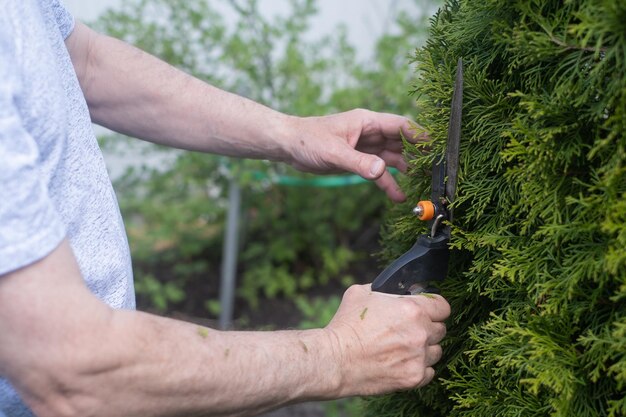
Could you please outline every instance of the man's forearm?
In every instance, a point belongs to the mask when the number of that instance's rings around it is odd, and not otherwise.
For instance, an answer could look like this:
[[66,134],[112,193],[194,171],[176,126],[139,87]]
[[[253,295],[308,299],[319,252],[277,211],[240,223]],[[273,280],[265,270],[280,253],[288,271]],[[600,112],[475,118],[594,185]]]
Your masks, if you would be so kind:
[[135,312],[116,312],[108,334],[110,338],[100,346],[93,346],[102,354],[93,356],[103,358],[109,365],[117,361],[117,366],[103,366],[110,371],[98,373],[86,369],[88,376],[67,381],[84,390],[84,397],[108,404],[96,415],[125,416],[242,415],[255,414],[296,400],[327,399],[338,390],[339,378],[326,342],[321,343],[326,336],[323,330],[271,332],[222,332],[191,324]]
[[280,161],[288,160],[289,152],[285,129],[289,124],[290,117],[242,97],[226,92],[201,81],[138,49],[114,38],[98,34],[77,21],[75,29],[66,42],[94,122],[119,132],[154,142],[185,149],[242,157],[263,158]]
[[92,295],[84,285],[68,244],[64,243],[43,260],[15,273],[0,277],[0,331],[3,337],[0,347],[0,374],[9,378],[38,416],[131,416],[240,415],[255,413],[296,400],[323,398],[340,395],[340,375],[329,335],[323,330],[275,332],[224,332],[139,312],[111,310]]

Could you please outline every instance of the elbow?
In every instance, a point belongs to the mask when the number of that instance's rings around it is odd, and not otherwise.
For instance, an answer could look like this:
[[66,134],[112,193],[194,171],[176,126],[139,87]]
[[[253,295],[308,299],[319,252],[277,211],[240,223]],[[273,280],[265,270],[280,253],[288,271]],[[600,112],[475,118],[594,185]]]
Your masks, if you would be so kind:
[[29,367],[28,374],[24,377],[15,379],[15,385],[27,406],[32,410],[37,417],[91,417],[111,415],[110,410],[111,402],[119,385],[110,380],[111,375],[119,375],[123,370],[118,358],[108,358],[101,360],[94,358],[88,363],[75,356],[65,356],[69,359],[63,364],[53,361],[45,363],[45,365]]
[[86,416],[91,414],[85,414],[77,407],[62,396],[43,398],[28,404],[34,414],[38,417],[73,417]]
[[106,339],[113,339],[107,331],[108,323],[108,309],[102,309],[103,317],[91,327],[80,326],[75,329],[58,329],[57,337],[46,338],[46,342],[33,343],[11,368],[7,376],[14,385],[28,407],[39,417],[70,417],[101,416],[106,415],[107,403],[111,399],[107,379],[110,375],[118,373],[122,365],[119,349],[112,349]]
[[74,417],[95,416],[98,402],[94,396],[86,393],[84,389],[80,387],[81,383],[80,379],[66,371],[57,371],[51,369],[43,372],[37,371],[29,371],[34,375],[23,378],[15,385],[25,403],[37,417]]

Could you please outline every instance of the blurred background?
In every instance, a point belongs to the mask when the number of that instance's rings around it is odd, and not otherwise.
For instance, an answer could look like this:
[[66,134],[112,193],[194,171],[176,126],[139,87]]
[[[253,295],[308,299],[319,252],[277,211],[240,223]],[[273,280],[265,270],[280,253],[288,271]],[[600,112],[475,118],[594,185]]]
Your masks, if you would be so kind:
[[[285,166],[261,161],[239,160],[163,148],[96,128],[124,217],[132,253],[138,303],[141,310],[218,327],[249,329],[307,328],[325,326],[338,306],[342,293],[349,284],[371,282],[383,266],[376,259],[381,223],[390,204],[376,186],[349,175],[322,177],[301,174]],[[414,116],[414,100],[410,93],[418,81],[411,64],[412,52],[425,41],[428,18],[436,11],[436,0],[117,0],[99,1],[63,0],[74,16],[97,30],[125,40],[206,81],[292,115],[310,116],[361,108]],[[271,415],[358,416],[360,400],[345,400],[288,409]],[[234,285],[232,296],[224,280]],[[246,124],[246,114],[241,114],[241,123]]]

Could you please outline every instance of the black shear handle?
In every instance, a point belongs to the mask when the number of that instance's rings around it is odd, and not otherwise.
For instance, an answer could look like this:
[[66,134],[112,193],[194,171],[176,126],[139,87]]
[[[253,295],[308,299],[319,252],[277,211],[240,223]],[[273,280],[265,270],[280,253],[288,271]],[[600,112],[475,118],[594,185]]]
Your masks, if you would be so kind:
[[435,287],[431,286],[432,282],[442,281],[447,275],[449,255],[448,243],[449,239],[448,233],[440,233],[432,237],[424,235],[420,236],[412,248],[397,259],[383,271],[379,275],[372,283],[372,290],[386,293],[403,295],[423,292],[436,293],[440,291]]

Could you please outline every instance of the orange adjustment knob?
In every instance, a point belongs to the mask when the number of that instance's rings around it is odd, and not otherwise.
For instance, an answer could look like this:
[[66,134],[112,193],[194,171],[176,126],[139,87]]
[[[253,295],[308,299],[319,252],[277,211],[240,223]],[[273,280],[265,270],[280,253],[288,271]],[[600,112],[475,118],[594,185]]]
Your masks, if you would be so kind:
[[433,219],[435,212],[435,208],[434,204],[430,201],[419,201],[416,206],[413,210],[414,213],[420,220],[425,221]]

